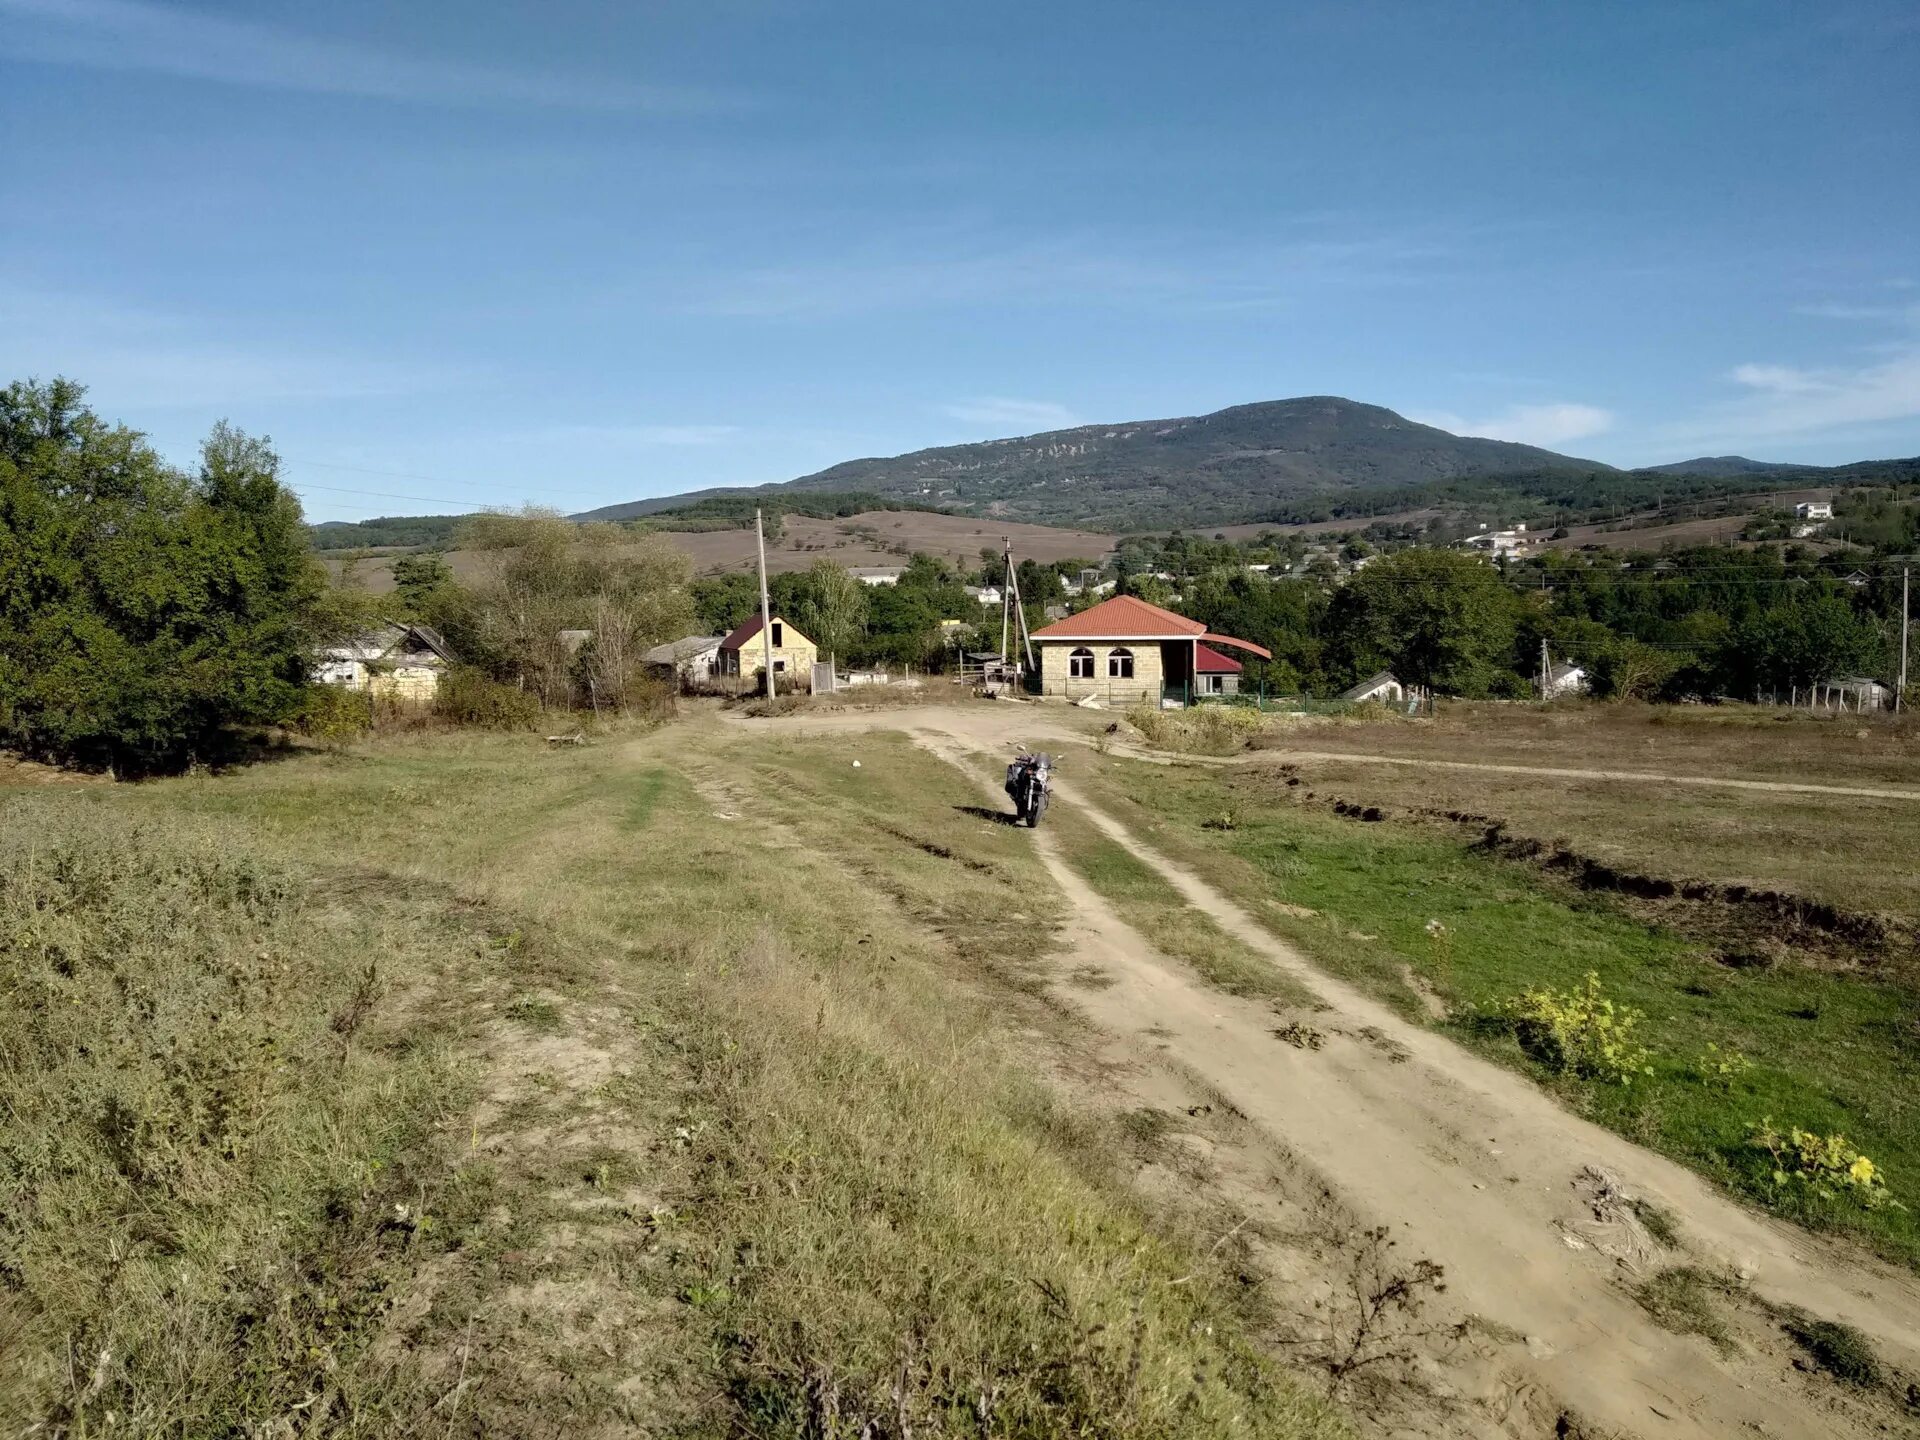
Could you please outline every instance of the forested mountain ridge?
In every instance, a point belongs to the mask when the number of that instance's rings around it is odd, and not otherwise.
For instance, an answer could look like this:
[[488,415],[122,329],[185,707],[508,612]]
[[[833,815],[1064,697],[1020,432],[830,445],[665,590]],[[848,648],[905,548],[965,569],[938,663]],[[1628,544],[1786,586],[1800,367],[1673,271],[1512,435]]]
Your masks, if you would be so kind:
[[[1385,408],[1327,395],[1235,406],[1206,415],[1092,425],[1019,437],[926,449],[895,457],[858,459],[776,486],[757,487],[763,494],[794,490],[860,491],[967,513],[999,515],[1038,523],[1072,523],[1130,529],[1273,519],[1276,507],[1301,497],[1404,487],[1466,475],[1487,476],[1547,470],[1610,472],[1613,467],[1526,445],[1462,436],[1413,421]],[[714,494],[706,493],[606,507],[588,514],[597,519],[632,518]]]

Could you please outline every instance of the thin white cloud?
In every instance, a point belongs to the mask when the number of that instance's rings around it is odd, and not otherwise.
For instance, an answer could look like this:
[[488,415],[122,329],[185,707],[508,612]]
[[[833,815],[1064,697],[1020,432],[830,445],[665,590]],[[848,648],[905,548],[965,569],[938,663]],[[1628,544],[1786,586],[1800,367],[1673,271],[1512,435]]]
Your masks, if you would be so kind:
[[741,426],[726,424],[666,424],[584,425],[555,426],[536,433],[538,439],[576,441],[616,448],[695,447],[722,443],[742,434]]
[[1600,407],[1580,403],[1562,402],[1512,406],[1495,416],[1474,420],[1450,413],[1438,412],[1411,417],[1456,434],[1521,443],[1549,448],[1609,431],[1614,423],[1613,413]]
[[940,408],[948,416],[965,422],[1018,430],[1028,433],[1069,428],[1081,423],[1080,418],[1064,406],[1053,402],[982,396],[945,405]]
[[1783,437],[1920,417],[1920,348],[1907,348],[1884,361],[1854,368],[1805,369],[1773,364],[1749,364],[1736,367],[1730,378],[1749,392],[1713,409],[1703,420],[1717,433],[1767,437]]
[[984,238],[975,243],[940,233],[895,235],[868,246],[863,252],[746,268],[700,281],[674,276],[675,303],[694,314],[809,319],[843,314],[995,304],[1177,306],[1185,310],[1252,310],[1285,306],[1328,289],[1412,284],[1454,252],[1445,243],[1428,237],[1395,234],[1287,242],[1247,248],[1224,248],[1187,234],[1150,240],[1082,233],[1039,239],[1012,246]]
[[90,387],[95,405],[104,411],[211,408],[221,413],[266,401],[300,402],[405,395],[466,386],[482,380],[483,373],[471,367],[304,349],[293,343],[264,344],[222,333],[219,325],[84,296],[0,286],[0,375],[12,377],[65,375]]
[[20,59],[109,70],[150,72],[256,88],[355,96],[413,103],[465,106],[505,104],[589,110],[685,110],[714,108],[730,103],[713,92],[386,53],[367,46],[145,0],[0,0],[0,53]]

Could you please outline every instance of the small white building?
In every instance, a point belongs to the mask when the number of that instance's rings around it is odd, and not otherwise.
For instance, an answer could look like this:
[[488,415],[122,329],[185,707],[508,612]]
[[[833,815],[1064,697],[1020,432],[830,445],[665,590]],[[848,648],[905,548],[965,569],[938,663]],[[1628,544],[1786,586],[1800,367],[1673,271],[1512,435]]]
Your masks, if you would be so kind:
[[1533,689],[1542,699],[1549,700],[1568,695],[1585,693],[1588,688],[1588,677],[1584,667],[1565,661],[1550,666],[1544,678],[1536,677],[1533,682]]
[[1344,691],[1336,698],[1341,701],[1355,704],[1371,702],[1397,704],[1404,702],[1407,697],[1408,690],[1390,671],[1381,671]]
[[1795,507],[1796,519],[1822,521],[1833,519],[1833,507],[1831,502],[1812,501],[1799,503]]
[[314,682],[404,701],[431,702],[452,656],[439,633],[426,625],[389,622],[373,630],[320,650],[312,676]]
[[652,648],[645,653],[643,660],[650,670],[663,678],[671,678],[685,685],[703,685],[712,679],[719,647],[725,637],[716,635],[697,635],[666,643]]
[[904,567],[851,567],[848,573],[868,586],[893,585],[897,584],[904,573]]
[[992,606],[1001,604],[1003,596],[1001,587],[989,584],[981,586],[964,586],[965,592],[978,603],[984,606]]

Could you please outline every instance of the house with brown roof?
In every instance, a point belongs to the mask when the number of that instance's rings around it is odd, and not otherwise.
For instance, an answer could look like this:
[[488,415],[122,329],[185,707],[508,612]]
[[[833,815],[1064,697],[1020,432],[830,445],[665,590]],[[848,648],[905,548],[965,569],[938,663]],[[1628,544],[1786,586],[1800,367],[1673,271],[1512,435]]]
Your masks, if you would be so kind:
[[[1270,652],[1250,642],[1208,632],[1204,624],[1131,596],[1115,596],[1033,633],[1031,639],[1038,656],[1041,694],[1078,701],[1091,697],[1113,705],[1176,703],[1190,703],[1206,694],[1225,694],[1229,674],[1237,691],[1240,666],[1217,650],[1224,645],[1271,660]],[[1221,688],[1211,690],[1209,676],[1219,677]]]
[[756,614],[721,640],[714,658],[712,673],[717,678],[742,680],[760,676],[767,666],[767,639],[771,640],[771,657],[776,689],[810,689],[812,668],[818,657],[818,646],[779,615],[771,616],[770,634],[762,639],[762,618]]

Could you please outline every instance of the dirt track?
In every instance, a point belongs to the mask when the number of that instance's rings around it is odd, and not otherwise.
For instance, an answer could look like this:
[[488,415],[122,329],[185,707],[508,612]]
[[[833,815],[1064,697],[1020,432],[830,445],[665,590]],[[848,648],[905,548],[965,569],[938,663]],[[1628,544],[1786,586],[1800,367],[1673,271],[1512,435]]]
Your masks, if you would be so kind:
[[[1746,1276],[1756,1298],[1858,1326],[1903,1370],[1920,1363],[1920,1286],[1912,1275],[1742,1208],[1681,1167],[1566,1112],[1523,1077],[1482,1060],[1317,969],[1236,905],[1084,802],[1064,783],[1060,793],[1233,935],[1313,990],[1325,1009],[1300,1013],[1324,1039],[1321,1049],[1295,1048],[1276,1039],[1275,1008],[1219,992],[1126,926],[1056,853],[1043,829],[1034,839],[1072,909],[1061,976],[1098,974],[1097,985],[1061,983],[1056,993],[1106,1035],[1117,1080],[1144,1094],[1215,1094],[1245,1122],[1238,1133],[1207,1136],[1222,1197],[1250,1216],[1316,1192],[1359,1225],[1390,1224],[1404,1258],[1429,1257],[1445,1265],[1453,1311],[1479,1339],[1427,1352],[1438,1410],[1383,1426],[1389,1433],[1533,1436],[1564,1433],[1563,1411],[1609,1430],[1652,1437],[1815,1437],[1876,1431],[1903,1420],[1869,1410],[1826,1380],[1803,1372],[1757,1304],[1739,1334],[1746,1343],[1733,1356],[1657,1328],[1624,1290],[1633,1280],[1680,1258]],[[821,729],[896,728],[963,769],[969,755],[1064,737],[1030,711],[953,708],[832,716]],[[1595,1196],[1594,1171],[1677,1216],[1688,1255],[1659,1255],[1624,1209]]]

